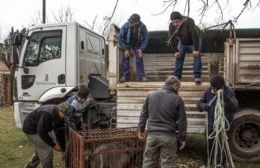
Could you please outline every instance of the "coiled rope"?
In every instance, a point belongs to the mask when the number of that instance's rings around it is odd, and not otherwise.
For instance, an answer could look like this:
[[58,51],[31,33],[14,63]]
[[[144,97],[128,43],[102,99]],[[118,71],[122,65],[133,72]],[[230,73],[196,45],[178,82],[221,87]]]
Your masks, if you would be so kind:
[[[228,142],[228,138],[226,132],[230,127],[229,123],[224,114],[225,113],[224,109],[223,90],[218,90],[216,96],[216,104],[214,114],[214,122],[212,134],[208,135],[208,130],[206,131],[208,139],[207,142],[207,155],[208,153],[207,167],[221,168],[222,167],[235,168],[234,164],[230,150]],[[212,139],[213,141],[212,147],[210,150],[208,141]],[[221,165],[224,161],[225,165]]]

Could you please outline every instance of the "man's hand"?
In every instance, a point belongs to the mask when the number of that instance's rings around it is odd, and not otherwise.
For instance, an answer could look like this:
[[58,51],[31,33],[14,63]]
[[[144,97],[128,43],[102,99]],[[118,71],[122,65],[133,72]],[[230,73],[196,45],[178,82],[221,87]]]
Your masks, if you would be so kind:
[[53,148],[55,151],[62,152],[63,151],[61,147],[60,146],[56,144]]
[[180,57],[180,53],[179,52],[175,52],[174,55],[176,59],[179,59]]
[[128,58],[130,54],[128,49],[124,51],[124,57],[127,58]]
[[185,141],[181,141],[180,143],[180,147],[179,150],[183,150],[185,148],[186,142]]
[[139,49],[136,51],[140,58],[141,57],[142,58],[143,57],[143,53],[141,49]]
[[88,130],[87,129],[87,124],[83,122],[81,124],[81,129],[84,131]]
[[138,135],[139,140],[144,141],[146,140],[147,134],[146,132],[143,133],[139,132]]
[[192,53],[193,57],[199,57],[200,53],[200,51],[193,51],[193,55]]
[[210,109],[210,105],[206,103],[201,103],[199,107],[201,111],[208,111]]

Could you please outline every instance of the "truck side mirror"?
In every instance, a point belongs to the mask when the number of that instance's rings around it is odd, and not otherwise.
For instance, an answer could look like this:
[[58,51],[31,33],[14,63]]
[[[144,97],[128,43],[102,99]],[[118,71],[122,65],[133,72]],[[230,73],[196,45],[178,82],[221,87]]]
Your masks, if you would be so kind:
[[22,34],[17,32],[16,32],[13,37],[13,45],[19,46],[20,44],[21,46],[22,40]]

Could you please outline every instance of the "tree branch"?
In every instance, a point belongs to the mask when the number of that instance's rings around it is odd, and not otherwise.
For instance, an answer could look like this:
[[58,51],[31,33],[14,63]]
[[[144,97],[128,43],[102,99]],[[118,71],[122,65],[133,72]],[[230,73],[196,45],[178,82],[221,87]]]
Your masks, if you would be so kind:
[[163,7],[166,6],[161,12],[154,14],[153,15],[155,16],[160,15],[166,12],[171,5],[173,7],[173,11],[175,7],[178,1],[179,0],[165,0],[167,1],[163,1]]
[[237,21],[242,14],[243,14],[245,9],[249,6],[251,7],[251,1],[250,0],[246,0],[243,5],[244,6],[240,12],[234,19],[233,21],[236,22],[237,22]]
[[106,21],[103,31],[102,35],[104,35],[106,30],[112,19],[114,15],[118,4],[118,0],[116,0],[116,4],[115,5],[112,13],[110,17],[105,16],[104,19],[105,21],[106,19]]

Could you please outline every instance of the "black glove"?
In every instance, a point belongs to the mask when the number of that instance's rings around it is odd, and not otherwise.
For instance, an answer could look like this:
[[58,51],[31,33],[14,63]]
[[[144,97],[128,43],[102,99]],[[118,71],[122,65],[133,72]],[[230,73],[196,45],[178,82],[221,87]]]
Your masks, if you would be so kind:
[[208,111],[210,109],[210,105],[206,103],[202,103],[199,105],[200,111]]

